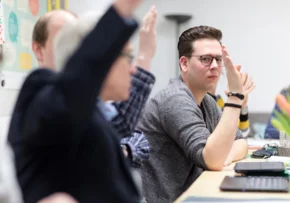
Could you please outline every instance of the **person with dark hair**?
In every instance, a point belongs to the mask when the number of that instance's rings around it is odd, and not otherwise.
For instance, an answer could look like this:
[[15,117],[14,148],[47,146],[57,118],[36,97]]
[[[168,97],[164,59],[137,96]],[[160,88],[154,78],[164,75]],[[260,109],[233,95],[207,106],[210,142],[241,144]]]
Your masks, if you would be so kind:
[[[238,127],[239,117],[244,96],[240,67],[233,64],[226,47],[221,45],[222,32],[215,28],[207,26],[197,26],[189,29],[183,32],[179,38],[178,46],[181,75],[175,79],[171,79],[167,87],[159,92],[147,103],[142,118],[138,124],[138,129],[143,131],[150,143],[151,151],[149,161],[145,163],[141,170],[144,187],[143,192],[148,202],[172,202],[188,188],[201,173],[204,170],[222,170],[223,166],[229,164],[234,161],[244,158],[247,153],[248,148],[247,141],[242,138],[242,134]],[[225,104],[223,114],[212,97],[207,94],[210,88],[218,82],[223,66],[225,66],[229,87],[229,93],[228,98]]]
[[[126,70],[126,86],[130,86],[130,75],[133,70],[128,63],[128,57],[123,56],[127,46],[128,40],[136,29],[138,24],[132,17],[133,12],[142,0],[116,0],[98,22],[97,18],[93,27],[85,36],[77,49],[65,64],[64,70],[60,73],[50,70],[49,62],[54,62],[47,60],[48,52],[43,53],[43,47],[37,47],[38,60],[41,60],[43,67],[31,72],[24,82],[18,96],[13,112],[8,135],[8,140],[14,150],[18,181],[20,185],[25,203],[37,202],[45,197],[49,198],[61,192],[81,203],[104,202],[128,202],[137,203],[140,199],[140,195],[130,172],[128,164],[119,145],[119,139],[117,134],[96,106],[96,97],[101,91],[105,80],[110,70],[117,69]],[[57,27],[61,22],[61,18],[53,24],[48,22],[48,27],[53,25]]]

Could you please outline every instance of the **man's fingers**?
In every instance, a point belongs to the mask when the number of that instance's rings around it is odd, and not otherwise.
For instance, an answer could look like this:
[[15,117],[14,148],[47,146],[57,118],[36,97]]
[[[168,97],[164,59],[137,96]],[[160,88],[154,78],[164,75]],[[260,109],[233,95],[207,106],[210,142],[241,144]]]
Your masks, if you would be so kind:
[[254,82],[253,81],[252,77],[249,77],[244,87],[247,89],[252,85],[253,85]]
[[239,73],[241,69],[241,65],[239,64],[235,66],[238,71]]
[[222,46],[222,55],[226,70],[227,69],[230,67],[233,67],[233,64],[230,56],[229,55],[227,48],[224,46]]
[[252,92],[256,87],[256,85],[254,84],[249,88],[249,92]]
[[249,93],[253,91],[256,87],[256,86],[253,82],[252,85],[247,89],[247,93]]
[[224,59],[225,67],[226,69],[231,68],[235,67],[234,66],[234,63],[233,65],[232,60],[230,56],[226,56]]
[[247,95],[251,92],[256,88],[256,86],[253,81],[250,85],[250,86],[245,89],[244,90],[244,94]]
[[149,29],[153,30],[154,29],[155,31],[156,27],[157,15],[157,11],[156,6],[152,6],[151,11],[151,17],[149,25]]
[[151,9],[152,11],[153,5],[148,12],[146,14],[143,19],[142,26],[143,29],[146,29],[148,26],[149,22],[149,18],[151,14]]
[[222,55],[224,59],[228,56],[229,56],[229,54],[227,48],[224,46],[222,46]]
[[242,77],[242,83],[244,87],[246,84],[248,84],[248,78],[249,80],[248,75],[248,73],[244,73]]
[[155,30],[156,22],[157,13],[156,8],[155,6],[152,6],[148,14],[148,21],[146,25],[147,27],[145,28],[149,31]]

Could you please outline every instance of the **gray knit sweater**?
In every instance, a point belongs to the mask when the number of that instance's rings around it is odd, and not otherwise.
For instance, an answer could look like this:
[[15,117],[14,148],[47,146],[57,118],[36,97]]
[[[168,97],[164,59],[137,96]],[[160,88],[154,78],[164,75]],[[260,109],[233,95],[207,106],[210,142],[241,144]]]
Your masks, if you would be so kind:
[[[149,161],[145,163],[141,170],[143,185],[143,193],[148,203],[165,203],[172,202],[182,194],[196,179],[200,175],[202,171],[207,169],[202,154],[207,139],[217,125],[221,115],[221,111],[212,97],[208,95],[205,96],[202,102],[205,112],[206,123],[204,119],[202,111],[197,105],[193,95],[180,77],[171,80],[167,87],[161,91],[147,103],[141,120],[138,125],[138,129],[144,133],[149,141],[151,148],[151,152]],[[242,138],[240,131],[237,130],[236,139]]]

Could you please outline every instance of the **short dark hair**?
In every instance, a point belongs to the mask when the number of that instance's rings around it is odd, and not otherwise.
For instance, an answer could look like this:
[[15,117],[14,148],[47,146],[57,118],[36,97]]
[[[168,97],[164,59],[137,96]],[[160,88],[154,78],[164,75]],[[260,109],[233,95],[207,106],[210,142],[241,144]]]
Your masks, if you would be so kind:
[[[53,15],[48,15],[51,13],[47,13],[39,18],[35,25],[33,29],[32,40],[37,43],[44,47],[49,35],[48,30],[48,25],[50,20],[52,16]],[[66,10],[64,10],[64,11],[69,13],[76,17],[78,16],[74,13],[70,11]],[[61,8],[60,10],[62,10]]]
[[50,17],[45,15],[46,16],[41,16],[36,23],[33,29],[33,31],[32,40],[36,42],[42,46],[45,46],[45,44],[48,38],[48,25]]
[[200,39],[215,39],[221,43],[222,36],[222,32],[218,29],[208,26],[198,26],[188,29],[181,34],[179,38],[178,45],[179,58],[183,56],[185,56],[189,57],[192,53],[194,51],[193,48],[193,42]]

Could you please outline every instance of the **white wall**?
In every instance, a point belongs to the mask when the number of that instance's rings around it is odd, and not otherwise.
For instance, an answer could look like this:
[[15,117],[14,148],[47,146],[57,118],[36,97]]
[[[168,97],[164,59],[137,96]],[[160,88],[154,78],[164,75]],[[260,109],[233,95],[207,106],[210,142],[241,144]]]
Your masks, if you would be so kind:
[[[242,64],[243,70],[247,71],[254,77],[257,87],[250,97],[249,105],[251,112],[271,111],[274,103],[274,97],[280,89],[290,83],[290,65],[289,61],[290,33],[290,0],[221,0],[217,1],[211,0],[144,0],[144,4],[136,11],[136,15],[140,20],[153,3],[157,6],[159,12],[158,27],[158,46],[156,55],[153,61],[153,73],[156,75],[157,81],[152,94],[164,87],[168,82],[169,78],[174,77],[176,68],[175,62],[176,52],[176,46],[175,27],[174,23],[165,19],[164,15],[170,13],[182,13],[191,14],[195,17],[192,20],[181,27],[181,31],[196,25],[210,25],[222,30],[224,35],[223,43],[227,45],[233,58],[234,62]],[[88,10],[106,8],[112,0],[70,0],[70,9],[76,13],[81,14]],[[18,91],[0,89],[0,116],[5,116],[9,115],[13,106]],[[218,88],[218,92],[222,93],[226,87],[226,82],[225,77],[222,77]],[[138,45],[136,35],[133,41],[136,46]]]
[[78,15],[82,15],[84,13],[89,10],[95,10],[93,9],[100,10],[105,9],[111,4],[112,0],[70,0],[69,3],[69,9],[74,12],[78,14]]
[[14,105],[14,102],[18,93],[18,91],[14,90],[4,90],[0,88],[0,117],[9,116],[10,116],[12,109]]

